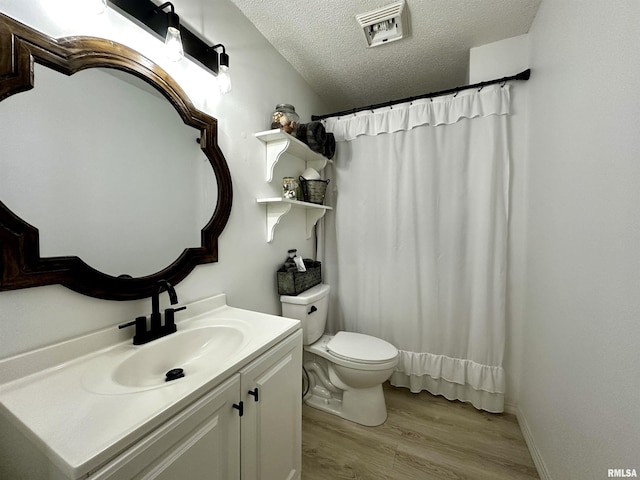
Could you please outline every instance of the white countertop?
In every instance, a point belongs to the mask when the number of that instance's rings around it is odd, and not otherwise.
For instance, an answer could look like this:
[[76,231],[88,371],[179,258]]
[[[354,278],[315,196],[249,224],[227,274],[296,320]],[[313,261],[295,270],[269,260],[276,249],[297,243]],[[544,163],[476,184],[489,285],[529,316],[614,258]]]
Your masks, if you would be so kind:
[[[104,369],[105,359],[145,346],[132,346],[131,341],[115,343],[93,353],[89,353],[0,384],[0,414],[5,416],[32,441],[55,465],[72,478],[80,477],[100,466],[273,346],[301,327],[297,320],[228,307],[224,294],[189,305],[182,321],[176,321],[179,331],[199,325],[228,321],[240,321],[248,326],[247,341],[204,375],[195,376],[144,389],[116,389],[112,391],[101,389],[98,382],[87,381]],[[69,341],[17,357],[0,361],[0,370],[21,365],[40,365],[48,359],[69,357]],[[74,345],[81,351],[84,344],[95,345],[105,341],[105,337],[121,338],[113,328],[104,331],[78,339]],[[95,340],[100,334],[103,338],[99,341]]]

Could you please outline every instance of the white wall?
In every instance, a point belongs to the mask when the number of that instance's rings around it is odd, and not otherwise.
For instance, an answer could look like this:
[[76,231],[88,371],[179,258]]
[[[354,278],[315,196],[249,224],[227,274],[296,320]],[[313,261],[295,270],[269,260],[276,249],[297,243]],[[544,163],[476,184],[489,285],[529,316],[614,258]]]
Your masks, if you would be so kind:
[[529,34],[471,50],[470,83],[510,75],[531,65],[532,79],[513,88],[512,173],[508,330],[505,364],[508,382],[507,401],[515,406],[543,479],[605,479],[610,468],[634,468],[640,473],[640,290],[640,222],[637,210],[640,199],[640,141],[637,109],[640,95],[634,88],[640,72],[637,50],[640,3],[628,0],[607,6],[595,1],[578,0],[543,3]]
[[[510,199],[509,212],[506,332],[504,364],[506,378],[505,409],[513,412],[519,400],[522,342],[524,323],[522,310],[524,290],[524,250],[526,245],[524,226],[525,210],[525,187],[528,135],[527,131],[529,91],[528,82],[512,82],[510,87],[511,103],[511,113],[509,121],[510,149]],[[529,35],[523,35],[505,40],[470,49],[469,84],[473,84],[514,75],[530,67],[529,48]]]
[[565,0],[561,2],[543,1],[530,33],[532,48],[532,78],[530,82],[530,145],[527,177],[526,234],[527,238],[524,348],[520,408],[551,479],[604,479],[609,468],[640,468],[640,142],[639,89],[640,1],[622,0],[613,3],[594,0]]
[[[225,291],[230,305],[275,314],[281,313],[275,283],[275,271],[286,256],[287,249],[296,247],[303,256],[314,256],[314,241],[306,239],[304,211],[295,210],[281,221],[272,244],[266,242],[264,206],[256,204],[255,197],[279,195],[282,176],[295,172],[282,165],[276,170],[272,185],[264,182],[264,146],[252,134],[270,128],[269,115],[277,103],[292,103],[304,121],[309,121],[311,114],[324,112],[323,105],[307,84],[228,0],[177,0],[173,2],[182,20],[212,43],[224,43],[230,56],[233,91],[222,98],[216,92],[215,77],[189,61],[174,64],[165,59],[162,42],[112,11],[97,17],[82,15],[77,9],[63,10],[64,5],[72,7],[77,0],[54,2],[46,0],[0,0],[0,11],[53,37],[69,35],[90,35],[113,39],[136,49],[159,64],[177,80],[196,105],[219,120],[219,143],[231,170],[234,192],[234,201],[230,220],[219,241],[219,263],[200,266],[176,287],[180,301],[186,303]],[[0,293],[0,358],[120,323],[150,311],[150,300],[115,302],[92,299],[55,285]]]

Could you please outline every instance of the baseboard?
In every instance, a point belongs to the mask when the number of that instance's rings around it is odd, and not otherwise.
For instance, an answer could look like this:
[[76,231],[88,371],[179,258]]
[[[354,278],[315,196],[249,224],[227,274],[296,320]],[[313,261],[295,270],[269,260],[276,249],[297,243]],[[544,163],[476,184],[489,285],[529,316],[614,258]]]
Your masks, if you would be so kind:
[[515,404],[505,402],[504,407],[504,412],[510,414],[518,416],[518,406]]
[[505,411],[516,415],[519,425],[537,471],[541,480],[552,480],[540,453],[535,443],[534,438],[523,413],[519,407],[514,405],[509,405],[509,409],[505,404]]

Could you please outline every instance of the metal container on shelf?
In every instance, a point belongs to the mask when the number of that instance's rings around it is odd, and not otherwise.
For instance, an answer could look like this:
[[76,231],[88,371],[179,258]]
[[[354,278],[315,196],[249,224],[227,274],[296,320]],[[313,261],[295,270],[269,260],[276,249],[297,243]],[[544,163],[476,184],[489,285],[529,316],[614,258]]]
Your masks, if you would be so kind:
[[323,204],[325,197],[327,187],[330,181],[329,179],[325,180],[317,179],[319,180],[308,180],[301,176],[299,178],[304,201],[317,204]]

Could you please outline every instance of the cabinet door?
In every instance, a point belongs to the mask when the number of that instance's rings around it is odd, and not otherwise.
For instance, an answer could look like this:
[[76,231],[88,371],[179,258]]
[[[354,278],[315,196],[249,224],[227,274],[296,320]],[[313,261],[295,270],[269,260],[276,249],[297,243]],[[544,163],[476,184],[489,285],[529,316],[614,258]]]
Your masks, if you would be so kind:
[[302,375],[302,331],[300,330],[242,370],[241,371],[241,389],[244,402],[244,413],[241,424],[242,463],[241,468],[242,480],[288,480],[299,479],[301,467]]
[[240,417],[238,411],[232,405],[240,400],[240,385],[239,374],[233,377],[197,401],[136,444],[98,472],[90,477],[93,480],[104,479],[117,480],[147,479],[170,480],[182,479],[197,480],[240,480]]

